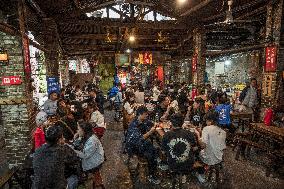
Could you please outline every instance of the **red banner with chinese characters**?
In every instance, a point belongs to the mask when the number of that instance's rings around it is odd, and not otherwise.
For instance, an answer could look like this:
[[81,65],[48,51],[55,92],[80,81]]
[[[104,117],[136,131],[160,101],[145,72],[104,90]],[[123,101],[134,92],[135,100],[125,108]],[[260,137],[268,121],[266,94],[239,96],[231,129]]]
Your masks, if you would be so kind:
[[192,72],[196,72],[197,68],[197,55],[195,54],[192,58]]
[[22,83],[21,76],[6,76],[2,77],[2,85],[21,85]]
[[277,50],[276,46],[269,46],[271,47],[266,47],[266,55],[265,70],[267,72],[272,72],[276,71],[276,50]]
[[142,64],[150,64],[151,66],[152,62],[152,53],[151,53],[145,52],[147,53],[140,53],[139,56],[139,63]]
[[29,43],[29,38],[27,37],[23,37],[23,46],[24,62],[24,68],[26,79],[29,79],[31,75],[31,71],[30,58]]

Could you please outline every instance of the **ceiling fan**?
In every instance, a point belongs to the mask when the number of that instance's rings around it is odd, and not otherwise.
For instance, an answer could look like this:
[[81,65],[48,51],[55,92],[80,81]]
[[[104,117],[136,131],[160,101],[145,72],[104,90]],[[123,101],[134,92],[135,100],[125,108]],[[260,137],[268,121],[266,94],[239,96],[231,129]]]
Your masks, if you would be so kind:
[[224,27],[229,26],[236,26],[238,24],[247,24],[255,22],[258,22],[258,20],[234,20],[233,15],[232,9],[233,1],[234,0],[228,0],[228,10],[226,12],[226,17],[225,21],[221,22],[216,22],[212,24],[205,25],[205,27],[216,26]]

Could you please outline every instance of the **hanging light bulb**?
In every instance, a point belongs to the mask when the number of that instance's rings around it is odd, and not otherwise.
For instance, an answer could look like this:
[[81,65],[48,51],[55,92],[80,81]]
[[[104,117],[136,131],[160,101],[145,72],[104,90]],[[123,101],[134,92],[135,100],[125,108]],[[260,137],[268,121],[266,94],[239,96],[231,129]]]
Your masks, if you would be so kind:
[[187,0],[177,0],[178,4],[183,4],[187,2]]
[[129,37],[129,41],[132,42],[136,41],[135,40],[135,36],[134,35],[130,35]]

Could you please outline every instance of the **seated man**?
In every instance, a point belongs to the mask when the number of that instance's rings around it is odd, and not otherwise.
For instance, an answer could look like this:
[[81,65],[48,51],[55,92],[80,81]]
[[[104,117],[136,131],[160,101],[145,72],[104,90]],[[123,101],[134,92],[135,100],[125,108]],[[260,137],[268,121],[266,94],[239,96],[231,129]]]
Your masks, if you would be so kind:
[[183,173],[185,174],[189,172],[193,166],[194,162],[194,154],[193,149],[196,144],[195,137],[193,133],[186,130],[182,129],[183,121],[183,116],[179,113],[175,114],[171,117],[172,130],[168,132],[163,136],[162,143],[162,150],[165,152],[170,170],[171,170],[178,173]]
[[[203,128],[202,133],[202,137],[201,137],[199,132],[196,132],[199,144],[204,148],[200,153],[200,158],[202,162],[208,165],[215,165],[221,163],[223,160],[223,151],[226,147],[226,142],[225,144],[226,136],[226,132],[216,125],[217,121],[218,121],[219,115],[217,112],[213,111],[209,111],[205,116],[206,124],[207,126]],[[198,175],[199,181],[203,182],[205,181],[203,177],[203,175]]]
[[157,160],[158,154],[156,149],[153,145],[149,140],[147,140],[155,131],[155,127],[152,127],[149,131],[144,134],[141,128],[145,126],[144,123],[147,119],[148,115],[148,111],[146,107],[142,106],[141,106],[137,109],[136,114],[136,116],[133,122],[131,122],[127,132],[125,143],[125,148],[127,152],[130,156],[135,155],[146,158],[148,163],[148,168],[150,176],[149,176],[148,180],[153,183],[155,184],[159,184],[161,182],[157,179],[156,175],[157,169]]
[[35,151],[33,159],[34,179],[32,189],[66,189],[67,183],[69,188],[76,188],[74,181],[76,181],[75,176],[73,171],[78,169],[75,167],[78,165],[77,162],[78,158],[71,148],[67,146],[61,146],[60,143],[62,143],[63,135],[62,129],[59,125],[55,125],[48,128],[45,134],[47,144],[43,145]]

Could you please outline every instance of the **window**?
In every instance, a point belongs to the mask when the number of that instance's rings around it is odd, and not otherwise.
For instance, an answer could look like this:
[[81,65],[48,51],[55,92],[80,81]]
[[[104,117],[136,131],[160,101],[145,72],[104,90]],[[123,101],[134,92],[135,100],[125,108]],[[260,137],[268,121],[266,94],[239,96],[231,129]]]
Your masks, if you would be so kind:
[[[85,14],[89,17],[100,18],[106,18],[107,16],[107,10],[108,9],[104,8]],[[155,12],[151,11],[145,15],[143,19],[145,21],[154,21],[154,13]],[[174,18],[165,16],[161,15],[163,14],[157,13],[157,21],[170,20],[177,20]],[[120,18],[120,14],[110,9],[109,10],[109,17],[112,18]],[[130,4],[119,4],[112,7],[119,11],[122,9],[122,6],[128,5]],[[135,10],[135,14],[133,15],[137,16],[137,14],[139,11],[140,10]],[[128,12],[124,13],[130,17],[130,13]],[[147,8],[145,8],[145,12],[149,11],[149,9]]]

